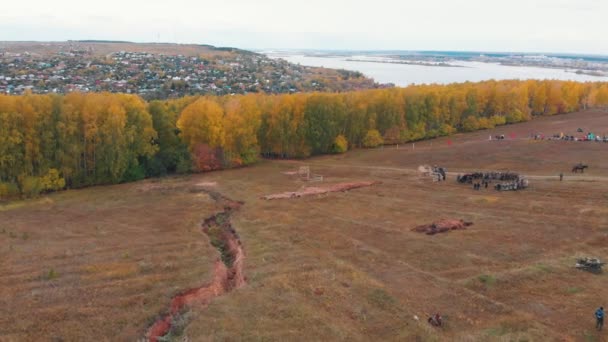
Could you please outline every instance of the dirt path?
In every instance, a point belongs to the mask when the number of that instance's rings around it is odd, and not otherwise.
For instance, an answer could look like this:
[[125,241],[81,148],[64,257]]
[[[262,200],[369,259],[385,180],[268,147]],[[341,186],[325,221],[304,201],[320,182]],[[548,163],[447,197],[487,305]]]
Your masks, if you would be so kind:
[[230,220],[231,214],[244,204],[231,200],[216,192],[204,191],[222,206],[224,210],[205,219],[201,224],[202,230],[209,238],[211,245],[217,249],[220,254],[214,265],[214,275],[211,283],[183,291],[172,298],[168,312],[157,319],[147,332],[146,337],[150,342],[157,342],[162,337],[170,333],[174,323],[180,317],[187,306],[208,304],[214,298],[220,296],[245,285],[246,279],[243,272],[244,252],[238,235],[232,226]]
[[[337,168],[338,167],[342,168],[361,169],[384,171],[391,171],[412,174],[417,174],[420,172],[415,168],[403,168],[393,167],[371,166],[328,163],[313,163],[315,162],[306,164],[308,165],[313,165],[323,167]],[[563,181],[585,181],[608,182],[608,177],[602,176],[591,176],[580,174],[564,174],[564,178]],[[540,180],[559,180],[559,175],[554,174],[548,175],[530,175],[524,174],[525,178]],[[462,171],[449,171],[445,173],[448,175],[455,176],[459,174],[470,172],[470,171],[460,170]],[[476,169],[474,171],[485,172],[496,171],[494,170],[490,170]]]

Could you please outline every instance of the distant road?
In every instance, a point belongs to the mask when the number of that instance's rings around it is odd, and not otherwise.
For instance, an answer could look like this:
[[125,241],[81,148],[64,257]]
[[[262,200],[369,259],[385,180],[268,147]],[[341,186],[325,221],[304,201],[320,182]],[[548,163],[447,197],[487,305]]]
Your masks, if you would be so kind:
[[[417,169],[392,167],[356,165],[347,164],[339,163],[341,164],[320,162],[321,163],[313,162],[308,162],[306,163],[302,162],[301,164],[313,165],[315,166],[335,168],[349,168],[373,170],[399,172],[413,174],[418,174],[419,172]],[[587,181],[608,182],[608,177],[604,176],[590,176],[582,174],[578,174],[574,175],[570,174],[564,174],[563,181]],[[528,175],[524,174],[526,178],[540,180],[559,180],[559,175],[552,174],[550,175]],[[466,173],[471,171],[450,171],[445,174],[452,176]],[[475,169],[475,171],[486,172],[496,171],[492,170]]]

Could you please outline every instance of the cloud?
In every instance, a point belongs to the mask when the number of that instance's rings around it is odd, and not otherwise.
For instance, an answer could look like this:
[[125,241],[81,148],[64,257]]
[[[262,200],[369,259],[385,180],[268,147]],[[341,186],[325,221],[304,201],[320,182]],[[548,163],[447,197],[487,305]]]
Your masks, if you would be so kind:
[[46,0],[6,2],[0,15],[0,40],[26,40],[109,39],[140,41],[169,41],[199,43],[249,48],[264,47],[288,48],[395,49],[505,50],[608,53],[605,37],[608,27],[603,15],[608,12],[608,0],[518,0],[504,1],[482,0],[455,1],[451,0],[365,0],[309,0],[305,1],[251,0],[214,1],[202,0],[143,1],[107,0],[97,6],[74,0],[54,0],[51,6]]

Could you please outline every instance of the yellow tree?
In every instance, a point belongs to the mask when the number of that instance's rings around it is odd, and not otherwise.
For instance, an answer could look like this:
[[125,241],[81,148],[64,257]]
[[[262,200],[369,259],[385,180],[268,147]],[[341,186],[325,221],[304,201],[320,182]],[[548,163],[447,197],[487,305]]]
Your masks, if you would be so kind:
[[181,114],[177,122],[177,127],[181,131],[180,135],[184,142],[187,144],[192,155],[195,166],[199,171],[211,170],[221,168],[221,161],[217,151],[224,146],[225,138],[225,131],[223,125],[223,109],[219,104],[208,98],[201,98],[186,107]]
[[228,156],[230,163],[234,165],[243,165],[250,164],[256,161],[259,150],[257,139],[257,133],[260,125],[261,117],[261,111],[256,100],[255,95],[250,95],[232,98],[225,103],[225,114],[223,122],[225,133],[225,140],[224,151]]
[[15,104],[17,97],[12,97],[0,95],[0,183],[4,182],[11,183],[16,183],[18,176],[23,172],[24,154],[24,149],[22,128],[23,126],[23,117],[16,111]]

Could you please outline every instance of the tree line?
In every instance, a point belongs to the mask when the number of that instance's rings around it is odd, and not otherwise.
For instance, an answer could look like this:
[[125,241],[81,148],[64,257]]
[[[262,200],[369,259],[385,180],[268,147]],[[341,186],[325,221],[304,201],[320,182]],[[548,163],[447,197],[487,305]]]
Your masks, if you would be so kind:
[[35,95],[30,93],[20,96],[0,95],[0,197],[31,196],[43,192],[101,184],[112,184],[175,173],[199,172],[248,165],[256,162],[260,157],[279,158],[303,158],[320,154],[344,152],[350,148],[375,147],[384,144],[402,143],[530,120],[535,116],[559,114],[608,105],[608,83],[581,83],[566,81],[524,81],[508,80],[444,85],[426,85],[337,93],[316,93],[281,95],[256,94],[233,96],[194,96],[171,100],[146,102],[136,95],[101,93],[73,93],[66,95]]

